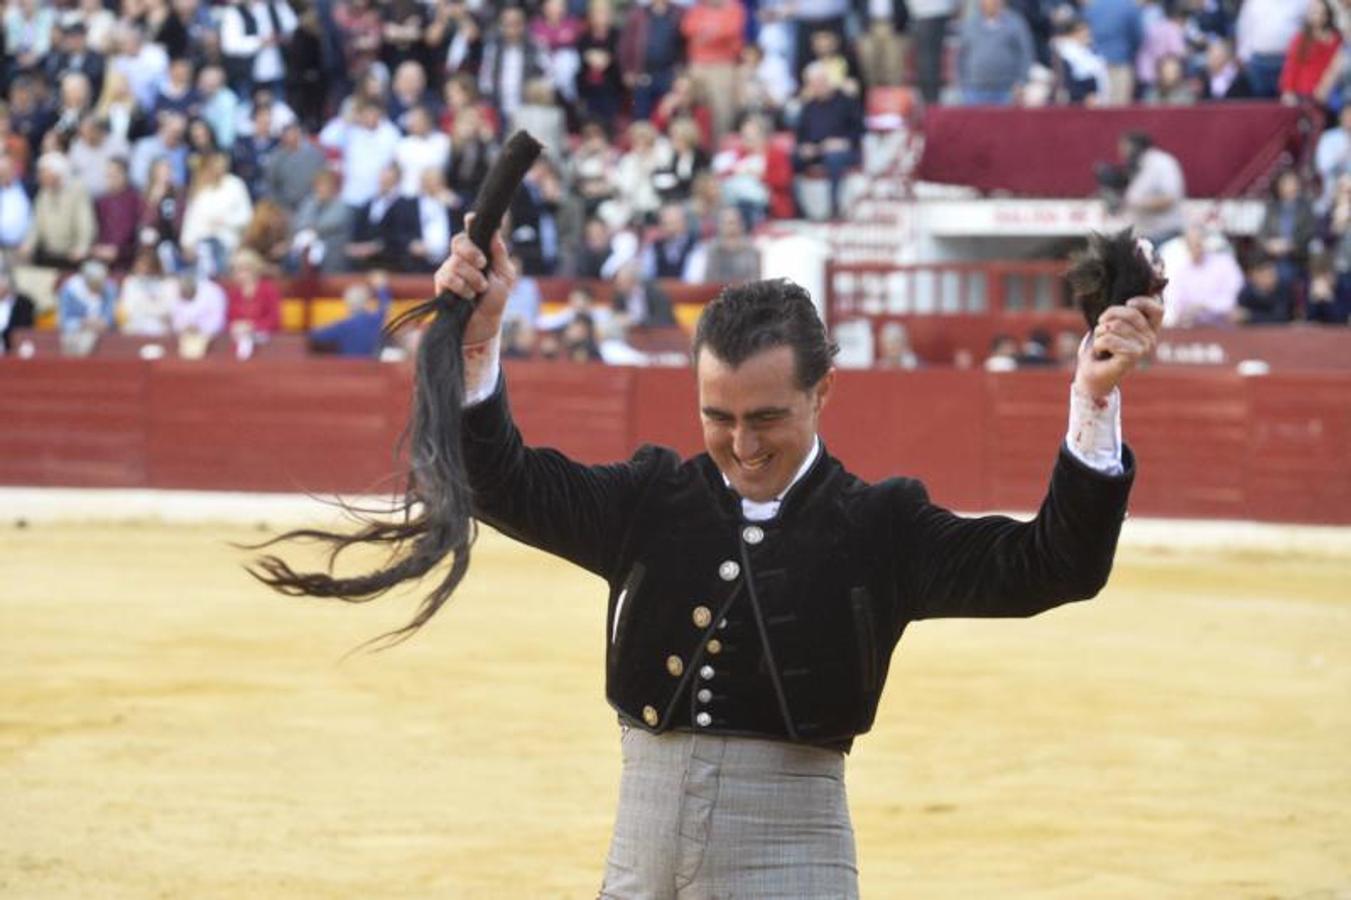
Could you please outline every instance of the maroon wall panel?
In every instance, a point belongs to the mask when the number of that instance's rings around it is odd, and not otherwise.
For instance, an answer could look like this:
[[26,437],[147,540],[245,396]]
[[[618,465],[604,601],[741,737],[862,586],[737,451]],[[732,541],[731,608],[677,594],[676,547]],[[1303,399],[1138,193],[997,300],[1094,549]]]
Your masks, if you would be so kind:
[[240,364],[164,361],[151,368],[147,441],[149,484],[155,487],[186,488],[199,487],[289,491],[367,491],[386,484],[396,469],[393,448],[399,424],[388,370],[376,363],[332,360]]
[[632,426],[629,439],[631,448],[650,443],[670,447],[687,456],[701,452],[703,448],[695,377],[689,367],[636,369],[632,411]]
[[[393,449],[406,415],[412,379],[407,367],[343,361],[159,362],[75,360],[0,360],[0,483],[24,484],[362,492],[392,486],[388,477],[398,471]],[[1247,379],[1225,372],[1158,368],[1131,378],[1124,399],[1124,434],[1141,461],[1131,509],[1141,515],[1222,517],[1351,524],[1351,374],[1276,375]],[[1033,508],[1040,499],[1066,423],[1067,373],[930,370],[918,372],[841,372],[827,407],[822,431],[831,451],[866,479],[902,474],[923,478],[936,502],[959,508]],[[532,363],[507,364],[514,410],[528,440],[590,462],[623,459],[641,442],[660,443],[693,454],[701,445],[693,375],[686,369],[629,369]]]
[[628,456],[632,449],[630,438],[630,396],[637,369],[585,366],[558,363],[508,363],[506,367],[510,388],[510,401],[515,418],[526,440],[533,445],[554,447],[575,458],[589,462],[613,461]]
[[1131,505],[1138,511],[1171,516],[1215,517],[1240,517],[1246,515],[1243,475],[1246,455],[1248,407],[1243,379],[1230,372],[1204,372],[1181,370],[1159,370],[1130,384],[1123,394],[1123,435],[1139,456],[1139,474]]
[[984,440],[987,464],[984,473],[984,501],[978,508],[1009,509],[1033,509],[1039,504],[1065,435],[1068,418],[1069,373],[1057,370],[1011,373],[981,373],[985,398]]
[[925,113],[925,149],[916,173],[921,179],[1035,196],[1080,197],[1095,193],[1094,163],[1117,161],[1117,141],[1128,130],[1146,130],[1161,148],[1178,157],[1185,173],[1189,197],[1233,196],[1244,191],[1287,149],[1298,153],[1304,137],[1299,109],[1272,103],[1223,103],[1186,107],[1048,108],[932,107]]
[[37,359],[24,362],[12,362],[0,369],[0,483],[116,487],[145,484],[144,422],[146,415],[146,368],[138,361]]
[[1347,522],[1351,503],[1351,381],[1343,376],[1303,375],[1275,379],[1262,378],[1248,379],[1244,385],[1249,402],[1247,467],[1243,479],[1247,500],[1247,515],[1310,522]]
[[844,460],[853,472],[871,481],[902,474],[923,479],[934,502],[961,508],[977,508],[983,504],[984,492],[981,474],[985,468],[985,447],[983,441],[983,379],[968,372],[937,369],[907,373],[885,372],[847,372],[840,375],[823,417],[822,435],[832,453]]

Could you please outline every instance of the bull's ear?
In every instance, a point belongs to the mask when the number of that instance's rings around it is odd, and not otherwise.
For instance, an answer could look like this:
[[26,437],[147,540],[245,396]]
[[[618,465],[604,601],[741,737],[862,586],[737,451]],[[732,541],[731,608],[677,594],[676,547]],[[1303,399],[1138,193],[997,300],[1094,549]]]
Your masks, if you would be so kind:
[[1112,264],[1113,256],[1108,248],[1109,239],[1094,231],[1089,235],[1087,248],[1075,256],[1066,276],[1074,301],[1083,313],[1089,329],[1095,328],[1099,317],[1108,305],[1108,298],[1113,277]]
[[1110,235],[1090,233],[1086,249],[1074,257],[1066,276],[1074,300],[1083,312],[1090,330],[1096,327],[1099,318],[1108,306],[1123,303],[1132,297],[1157,294],[1162,288],[1162,281],[1153,264],[1140,250],[1132,229],[1127,228]]

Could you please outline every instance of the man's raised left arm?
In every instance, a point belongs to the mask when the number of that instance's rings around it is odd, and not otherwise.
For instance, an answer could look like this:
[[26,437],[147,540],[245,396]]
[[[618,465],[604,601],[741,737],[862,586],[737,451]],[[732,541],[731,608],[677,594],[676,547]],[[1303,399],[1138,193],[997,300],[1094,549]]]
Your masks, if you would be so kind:
[[1026,523],[1003,516],[961,517],[931,503],[916,481],[896,524],[895,544],[905,549],[905,587],[909,603],[908,618],[1025,616],[1095,595],[1107,581],[1134,471],[1133,461],[1121,439],[1119,386],[1124,376],[1153,354],[1162,320],[1163,305],[1152,298],[1139,297],[1105,310],[1092,334],[1082,343],[1072,389],[1068,432],[1046,496],[1035,519]]

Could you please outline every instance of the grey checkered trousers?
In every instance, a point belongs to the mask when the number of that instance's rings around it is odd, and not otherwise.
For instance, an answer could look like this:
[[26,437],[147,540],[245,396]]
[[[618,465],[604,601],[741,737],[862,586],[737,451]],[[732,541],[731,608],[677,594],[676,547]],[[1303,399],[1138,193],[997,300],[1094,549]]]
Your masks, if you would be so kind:
[[618,811],[600,896],[604,900],[784,900],[858,897],[856,853],[844,782],[843,752],[777,741],[676,731],[658,735],[625,725],[621,736],[623,767]]

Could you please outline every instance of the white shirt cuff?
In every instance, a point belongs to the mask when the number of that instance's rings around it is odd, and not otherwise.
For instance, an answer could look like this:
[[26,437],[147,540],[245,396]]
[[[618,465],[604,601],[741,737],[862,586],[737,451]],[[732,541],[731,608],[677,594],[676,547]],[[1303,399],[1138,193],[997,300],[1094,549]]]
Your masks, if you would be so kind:
[[1095,401],[1087,392],[1071,385],[1069,418],[1066,445],[1071,454],[1087,466],[1108,475],[1119,475],[1123,473],[1120,413],[1121,402],[1119,389],[1114,389],[1104,401]]
[[482,403],[492,396],[496,388],[500,372],[500,333],[487,341],[465,346],[462,351],[463,355],[465,396],[464,405],[468,407]]

